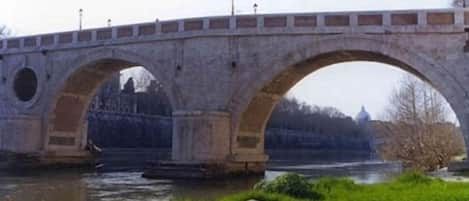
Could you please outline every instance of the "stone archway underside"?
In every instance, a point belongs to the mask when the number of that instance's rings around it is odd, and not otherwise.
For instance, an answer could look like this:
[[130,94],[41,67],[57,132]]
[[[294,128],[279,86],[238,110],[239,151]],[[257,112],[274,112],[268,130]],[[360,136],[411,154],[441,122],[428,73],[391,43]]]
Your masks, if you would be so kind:
[[47,151],[52,151],[56,149],[61,151],[66,147],[73,150],[81,150],[86,144],[86,135],[87,129],[85,121],[85,116],[89,105],[100,86],[114,74],[124,69],[135,66],[139,66],[138,64],[116,59],[102,59],[81,67],[66,80],[61,90],[55,98],[49,113],[48,120],[48,126],[46,144]]
[[269,118],[277,102],[295,85],[304,78],[317,70],[334,64],[355,61],[364,61],[377,62],[392,65],[414,75],[428,83],[433,84],[429,79],[407,64],[398,60],[379,53],[363,51],[333,51],[335,52],[324,53],[288,67],[283,71],[265,84],[255,95],[251,100],[244,111],[241,115],[238,130],[238,134],[235,139],[235,146],[236,154],[243,155],[243,154],[252,153],[264,154],[264,131]]

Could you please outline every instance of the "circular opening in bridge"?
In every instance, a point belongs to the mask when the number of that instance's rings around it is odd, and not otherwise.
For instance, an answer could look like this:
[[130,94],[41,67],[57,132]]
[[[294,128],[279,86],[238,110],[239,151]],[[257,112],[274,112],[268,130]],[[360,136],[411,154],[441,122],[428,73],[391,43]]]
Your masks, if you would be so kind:
[[32,69],[28,68],[24,68],[17,72],[17,73],[14,79],[14,89],[15,93],[19,100],[26,102],[26,101],[30,101],[34,96],[36,94],[38,83],[37,77],[35,73]]

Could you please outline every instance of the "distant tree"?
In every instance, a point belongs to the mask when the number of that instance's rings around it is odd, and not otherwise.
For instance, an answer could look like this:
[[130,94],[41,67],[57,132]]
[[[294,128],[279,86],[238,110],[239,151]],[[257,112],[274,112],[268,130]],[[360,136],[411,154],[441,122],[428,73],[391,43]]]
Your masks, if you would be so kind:
[[452,7],[461,8],[466,6],[465,3],[466,5],[466,0],[453,0],[452,3]]
[[402,80],[401,87],[392,94],[388,108],[385,115],[389,122],[381,122],[374,125],[376,134],[385,141],[378,148],[380,154],[384,159],[393,160],[400,160],[408,167],[424,170],[433,170],[444,167],[448,164],[452,157],[465,151],[462,137],[455,125],[448,122],[448,112],[446,104],[442,96],[430,86],[411,77],[407,77]]
[[[307,142],[303,140],[294,143],[321,143],[316,139],[323,139],[320,147],[331,150],[334,149],[340,150],[355,149],[362,151],[370,151],[368,133],[363,130],[352,118],[347,116],[334,107],[326,107],[312,106],[301,102],[294,98],[283,98],[274,109],[267,125],[267,130],[272,129],[276,130],[280,129],[286,131],[283,133],[290,133],[300,137],[299,134],[305,137],[312,136],[316,136],[316,138],[308,138],[316,141]],[[287,142],[289,139],[272,139],[270,144],[266,143],[267,146],[277,146],[285,142],[290,146],[298,148],[299,144],[295,144],[291,142]]]
[[0,25],[0,39],[8,37],[10,34],[11,36],[11,31],[5,26],[4,25]]

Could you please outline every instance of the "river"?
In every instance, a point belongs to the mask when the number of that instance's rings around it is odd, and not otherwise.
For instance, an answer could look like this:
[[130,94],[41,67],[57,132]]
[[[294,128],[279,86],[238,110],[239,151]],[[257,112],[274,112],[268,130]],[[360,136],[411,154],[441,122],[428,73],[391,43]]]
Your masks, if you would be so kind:
[[[0,201],[108,201],[112,200],[125,201],[153,201],[168,200],[172,197],[188,197],[196,199],[209,199],[232,193],[249,189],[263,177],[209,181],[157,180],[150,180],[141,177],[141,172],[135,171],[101,172],[51,171],[14,175],[6,175],[0,176]],[[326,160],[310,160],[302,159],[286,160],[282,157],[277,157],[269,162],[267,171],[264,178],[271,179],[285,172],[297,172],[305,175],[313,179],[323,176],[346,176],[362,183],[373,183],[383,181],[400,172],[401,168],[399,163],[395,163],[366,159],[347,161],[340,159],[334,160],[330,157]]]

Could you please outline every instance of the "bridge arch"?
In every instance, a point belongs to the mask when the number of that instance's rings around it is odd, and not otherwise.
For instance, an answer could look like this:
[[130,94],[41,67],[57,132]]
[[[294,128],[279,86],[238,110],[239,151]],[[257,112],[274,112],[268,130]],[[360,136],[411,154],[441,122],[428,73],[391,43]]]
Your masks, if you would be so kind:
[[253,75],[240,82],[244,84],[237,89],[229,109],[233,111],[232,126],[232,153],[235,159],[255,152],[260,155],[264,155],[264,131],[270,115],[276,104],[286,92],[305,77],[319,69],[338,63],[354,61],[372,61],[392,65],[412,74],[429,83],[442,94],[449,103],[461,124],[461,128],[467,143],[469,131],[467,123],[468,119],[464,112],[463,108],[467,108],[469,104],[464,95],[466,91],[456,78],[451,75],[444,65],[433,59],[422,51],[410,48],[403,43],[372,39],[366,36],[334,36],[327,39],[316,41],[297,48],[293,51],[285,51],[276,58],[272,58],[271,63],[262,66],[261,73]]
[[[137,66],[142,66],[147,70],[158,80],[164,84],[163,89],[173,109],[181,105],[176,95],[178,92],[172,84],[171,80],[167,78],[161,68],[154,63],[151,59],[133,52],[114,48],[100,48],[93,51],[89,51],[85,54],[73,58],[63,76],[55,82],[55,85],[50,92],[52,98],[47,103],[43,113],[46,115],[44,119],[45,128],[44,146],[46,151],[53,152],[59,149],[64,155],[71,154],[77,154],[76,151],[81,152],[86,144],[87,128],[86,123],[86,114],[90,105],[100,86],[118,72],[125,69]],[[72,153],[64,153],[63,150],[70,150]]]

